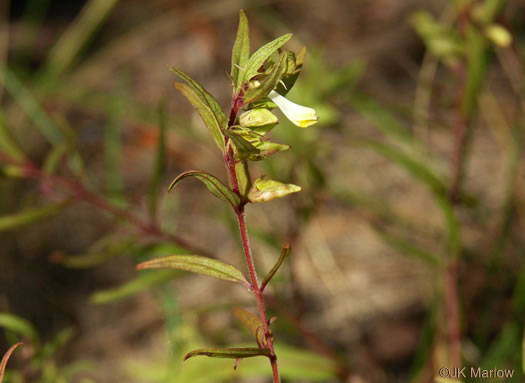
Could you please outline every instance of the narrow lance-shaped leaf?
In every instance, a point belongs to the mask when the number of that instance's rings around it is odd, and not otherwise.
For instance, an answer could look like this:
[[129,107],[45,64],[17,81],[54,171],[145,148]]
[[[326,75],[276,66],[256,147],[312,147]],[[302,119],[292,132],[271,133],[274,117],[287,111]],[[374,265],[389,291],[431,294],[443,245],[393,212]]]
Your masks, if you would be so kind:
[[252,313],[240,307],[234,307],[232,310],[232,314],[242,322],[254,337],[259,347],[265,348],[266,346],[265,336],[262,323],[258,317]]
[[[227,119],[214,96],[209,93],[205,88],[187,74],[172,67],[171,66],[170,70],[183,79],[201,101],[205,105],[210,109],[212,115],[216,122],[219,127],[218,132],[220,136],[221,129],[224,129],[227,125]],[[224,147],[224,139],[221,137],[220,145],[221,149]],[[217,133],[211,132],[215,135]]]
[[244,102],[248,104],[268,95],[278,84],[286,68],[286,57],[285,53],[282,53],[279,58],[277,62],[273,65],[272,70],[268,76],[262,81],[258,87],[247,90],[244,97]]
[[159,258],[158,258],[141,263],[137,265],[137,269],[175,269],[187,271],[203,275],[211,276],[216,278],[239,283],[249,286],[249,284],[241,271],[229,264],[213,259],[201,256],[193,255],[175,255]]
[[5,312],[0,314],[0,327],[7,329],[23,337],[30,339],[33,344],[37,346],[40,341],[38,333],[34,326],[27,320],[16,315],[9,313]]
[[259,356],[263,356],[270,357],[270,350],[265,348],[208,348],[206,349],[201,349],[195,350],[187,354],[184,358],[184,360],[197,356],[206,356],[214,358],[219,358],[240,359],[254,357]]
[[103,304],[126,298],[152,287],[166,282],[174,278],[178,272],[177,270],[163,270],[155,272],[143,273],[136,278],[125,284],[116,288],[100,291],[92,295],[90,301],[96,304]]
[[174,85],[176,89],[180,91],[197,110],[198,111],[206,126],[211,133],[216,143],[222,151],[224,149],[224,137],[221,130],[224,125],[219,124],[213,112],[202,100],[192,88],[185,84],[181,83],[175,83]]
[[260,150],[258,149],[249,142],[242,137],[234,133],[229,131],[225,131],[225,134],[230,138],[233,143],[234,147],[234,156],[236,160],[245,160],[251,157],[251,156],[259,154]]
[[22,83],[18,78],[9,68],[0,66],[0,84],[3,80],[3,84],[5,88],[12,96],[16,103],[18,103],[28,117],[39,130],[46,139],[53,145],[58,145],[64,143],[64,137],[62,133],[55,123],[41,106],[37,100],[27,88]]
[[155,158],[149,192],[149,208],[151,217],[155,217],[157,213],[159,187],[161,180],[166,168],[166,131],[167,127],[166,104],[164,100],[160,102],[158,109],[158,122],[159,128],[158,132],[159,134],[157,142]]
[[289,255],[291,252],[291,246],[292,245],[288,244],[282,248],[280,256],[277,262],[276,263],[266,276],[261,284],[260,288],[262,292],[266,286],[277,272],[284,261]]
[[233,47],[231,75],[236,92],[240,85],[242,74],[241,68],[244,66],[249,58],[250,51],[249,28],[248,20],[244,11],[240,10],[239,24],[236,39]]
[[239,193],[244,197],[246,196],[251,187],[251,180],[247,161],[239,161],[235,166],[235,173],[237,178],[239,189]]
[[3,114],[0,110],[0,150],[6,154],[14,160],[21,161],[25,159],[25,155],[23,151],[20,146],[11,132],[8,128]]
[[66,201],[57,203],[38,208],[29,209],[16,213],[8,215],[0,216],[0,231],[13,230],[24,226],[29,225],[54,216],[70,203],[70,201]]
[[228,203],[235,209],[239,206],[240,202],[240,197],[231,190],[218,179],[214,176],[208,173],[201,171],[191,170],[193,171],[188,171],[181,174],[173,180],[169,187],[170,192],[174,186],[182,180],[189,177],[194,177],[202,181],[211,193],[218,198]]
[[23,344],[24,343],[19,342],[10,347],[3,357],[0,363],[0,383],[2,383],[7,363],[11,355],[17,347]]
[[246,68],[244,73],[242,77],[241,84],[248,81],[255,75],[256,75],[259,69],[264,63],[274,52],[288,41],[292,36],[292,34],[287,34],[276,39],[268,43],[257,50],[250,58],[246,64]]
[[258,178],[254,183],[248,195],[248,199],[252,202],[256,203],[267,202],[277,198],[281,198],[293,193],[299,192],[302,189],[299,186],[291,184],[285,184],[278,181],[272,180],[267,180],[263,178]]

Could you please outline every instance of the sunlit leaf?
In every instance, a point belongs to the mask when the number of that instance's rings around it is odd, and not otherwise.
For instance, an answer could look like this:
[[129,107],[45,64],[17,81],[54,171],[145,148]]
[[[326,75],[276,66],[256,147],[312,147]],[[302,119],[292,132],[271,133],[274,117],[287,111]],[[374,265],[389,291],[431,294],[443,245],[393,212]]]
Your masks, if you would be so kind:
[[234,307],[232,310],[233,315],[241,321],[255,338],[257,343],[259,347],[266,347],[266,343],[265,336],[262,323],[259,318],[254,314],[248,311],[241,307]]
[[257,74],[260,68],[268,58],[291,38],[293,34],[287,34],[276,39],[268,43],[257,50],[250,58],[246,63],[246,67],[244,73],[242,77],[241,84],[246,82],[250,80],[253,76]]
[[253,145],[241,136],[235,134],[229,131],[225,131],[225,134],[230,138],[233,143],[234,147],[234,158],[237,160],[245,160],[260,153],[260,150]]
[[244,98],[244,102],[247,104],[254,102],[263,97],[266,97],[276,87],[280,80],[283,74],[286,69],[286,57],[285,53],[282,53],[277,61],[273,66],[271,72],[263,79],[261,79],[260,83],[257,87],[249,89],[245,92]]
[[250,52],[249,27],[248,21],[245,13],[241,8],[240,13],[239,23],[236,40],[233,47],[231,75],[235,90],[238,90],[242,79],[242,70],[241,70],[249,58]]
[[251,187],[251,180],[247,161],[239,161],[235,166],[235,172],[239,188],[239,192],[243,197],[247,195]]
[[239,116],[239,123],[242,128],[246,128],[250,131],[263,135],[267,133],[272,129],[278,124],[278,119],[271,111],[266,108],[262,107],[263,108],[254,108],[247,111],[243,113]]
[[267,180],[263,178],[258,178],[254,183],[248,195],[248,197],[251,202],[258,203],[266,202],[277,198],[281,198],[293,193],[299,192],[302,189],[299,186],[291,184],[285,184],[278,181],[272,180]]
[[8,215],[0,216],[0,231],[14,230],[24,226],[30,225],[54,216],[58,214],[61,210],[70,204],[70,201],[63,201],[63,202],[51,204],[43,207],[27,209],[19,212]]
[[206,356],[214,358],[242,359],[247,358],[259,356],[263,356],[270,357],[270,349],[254,348],[208,348],[206,349],[201,349],[195,350],[187,354],[184,358],[184,360],[197,356]]
[[0,383],[2,383],[6,367],[9,359],[11,355],[17,347],[23,344],[24,343],[19,342],[10,347],[6,353],[4,355],[0,363]]
[[288,244],[282,248],[278,261],[276,263],[266,276],[261,284],[261,292],[270,281],[279,269],[282,264],[286,258],[290,255],[291,251],[291,246],[292,245]]
[[202,181],[211,193],[218,198],[228,203],[235,209],[239,206],[240,202],[240,197],[230,189],[214,176],[208,173],[202,171],[198,171],[192,170],[183,173],[176,177],[169,186],[170,191],[177,183],[186,178],[190,177],[194,177]]
[[197,95],[188,85],[181,83],[175,83],[174,85],[176,89],[180,91],[197,110],[198,111],[206,126],[213,136],[214,140],[221,150],[224,150],[224,139],[223,134],[221,130],[222,126],[218,124],[217,120],[214,116],[212,111]]
[[97,292],[91,296],[91,300],[93,303],[100,304],[111,302],[129,297],[154,286],[164,283],[174,278],[179,273],[175,270],[162,270],[155,272],[143,273],[139,274],[136,278],[125,284],[116,288],[101,291]]
[[216,142],[222,150],[224,148],[224,138],[222,134],[222,129],[226,128],[227,124],[227,119],[215,98],[208,92],[196,81],[187,74],[172,67],[169,69],[176,74],[187,83],[187,88],[175,82],[175,87],[184,94],[199,112],[205,123],[210,130]]
[[154,259],[138,264],[136,268],[140,270],[147,269],[174,269],[187,271],[203,275],[211,276],[220,279],[241,283],[245,285],[249,285],[242,272],[233,266],[217,260],[206,257],[194,255],[173,255]]

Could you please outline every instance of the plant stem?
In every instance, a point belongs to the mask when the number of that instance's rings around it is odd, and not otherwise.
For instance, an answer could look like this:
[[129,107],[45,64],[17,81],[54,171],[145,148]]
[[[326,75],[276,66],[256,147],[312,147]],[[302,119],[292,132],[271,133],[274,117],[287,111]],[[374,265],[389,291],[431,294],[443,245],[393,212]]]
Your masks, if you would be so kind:
[[251,281],[251,287],[255,297],[259,313],[259,315],[263,328],[268,349],[270,350],[270,360],[272,368],[274,383],[279,383],[280,379],[277,362],[277,358],[274,349],[272,336],[270,332],[268,321],[261,289],[259,287],[249,240],[244,212],[244,208],[241,208],[237,213],[237,217],[239,225],[243,248]]
[[[281,383],[277,360],[273,345],[273,339],[270,330],[263,298],[263,293],[259,285],[256,274],[253,256],[251,250],[244,211],[245,202],[240,194],[237,176],[235,170],[235,162],[233,148],[228,146],[229,137],[225,137],[225,144],[226,150],[224,154],[224,161],[233,191],[241,197],[241,202],[235,211],[238,221],[242,244],[249,273],[251,289],[255,298],[266,342],[266,345],[270,352],[270,362],[272,367],[273,383]],[[242,106],[242,93],[233,97],[231,110],[228,123],[228,128],[234,125],[238,113]]]

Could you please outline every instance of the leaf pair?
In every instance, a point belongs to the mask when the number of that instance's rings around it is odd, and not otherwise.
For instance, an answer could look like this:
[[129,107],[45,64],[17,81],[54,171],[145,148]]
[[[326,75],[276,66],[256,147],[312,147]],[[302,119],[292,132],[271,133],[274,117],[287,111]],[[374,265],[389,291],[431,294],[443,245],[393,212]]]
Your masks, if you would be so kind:
[[[260,72],[258,71],[268,59],[273,54],[293,36],[291,34],[287,34],[276,39],[266,44],[260,48],[250,57],[250,50],[249,27],[247,18],[245,13],[241,9],[237,35],[232,54],[232,62],[231,75],[236,95],[238,94],[243,85],[249,81]],[[274,88],[286,68],[285,62],[285,58],[281,57],[278,65],[274,65],[275,71],[269,76],[274,78],[264,86],[268,88],[273,81],[275,84],[266,94]],[[247,99],[258,97],[264,92],[254,92]],[[283,60],[283,64],[279,63]]]

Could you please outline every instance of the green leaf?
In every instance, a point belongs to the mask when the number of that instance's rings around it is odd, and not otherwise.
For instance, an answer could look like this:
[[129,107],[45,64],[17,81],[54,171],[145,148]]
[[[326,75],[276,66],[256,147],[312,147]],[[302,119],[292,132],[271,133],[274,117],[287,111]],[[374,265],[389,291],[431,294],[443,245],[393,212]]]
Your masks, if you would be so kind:
[[259,356],[263,356],[270,357],[270,350],[265,348],[251,348],[208,348],[195,350],[187,354],[184,358],[184,360],[197,356],[206,356],[214,358],[242,359],[247,358]]
[[240,197],[230,189],[214,176],[208,173],[201,171],[191,170],[193,171],[188,171],[181,174],[173,180],[169,187],[170,192],[174,186],[182,180],[189,177],[195,177],[204,183],[205,185],[212,194],[218,198],[228,203],[235,209],[239,206],[240,202]]
[[137,243],[136,239],[129,239],[115,238],[111,236],[106,237],[92,245],[86,254],[66,255],[58,252],[53,255],[53,261],[60,263],[69,268],[90,268],[101,264],[113,258],[131,250]]
[[230,138],[233,143],[234,147],[234,159],[242,161],[260,153],[260,150],[258,149],[245,139],[242,137],[236,134],[232,131],[225,131],[225,134]]
[[[116,200],[121,200],[123,196],[123,186],[121,166],[122,155],[121,154],[121,122],[124,115],[123,95],[125,94],[124,90],[119,89],[112,96],[107,107],[107,120],[104,127],[104,169],[105,191],[111,197],[115,197]],[[122,84],[118,86],[122,89]]]
[[523,331],[522,348],[522,371],[525,375],[525,330]]
[[287,34],[276,39],[268,43],[257,50],[250,58],[246,64],[246,67],[241,77],[242,78],[241,83],[242,84],[249,81],[253,76],[257,74],[260,68],[264,63],[274,52],[288,41],[292,36],[292,34]]
[[263,178],[258,178],[254,183],[248,195],[248,199],[252,202],[257,203],[267,202],[277,198],[281,198],[293,193],[299,192],[302,189],[299,186],[291,184],[285,184],[278,181],[272,180],[267,180]]
[[430,168],[425,164],[420,161],[414,160],[411,156],[396,148],[390,145],[371,140],[362,140],[364,144],[369,146],[387,158],[393,161],[403,168],[414,177],[422,182],[434,192],[442,195],[446,194],[446,185],[443,179],[439,176]]
[[264,135],[274,128],[278,123],[278,119],[271,111],[264,107],[262,108],[253,108],[249,110],[244,112],[240,115],[238,120],[241,127],[247,129],[244,133],[248,134],[252,132],[258,133],[260,135]]
[[61,144],[52,148],[47,154],[43,164],[42,169],[48,174],[53,174],[58,166],[59,166],[67,153],[69,148],[67,144]]
[[[198,110],[201,116],[213,135],[215,140],[221,149],[224,149],[224,138],[222,134],[222,129],[225,129],[227,125],[227,119],[215,98],[200,85],[199,83],[183,72],[172,67],[169,69],[185,81],[189,87],[194,92],[190,92],[176,83],[175,87],[185,95],[188,99]],[[195,98],[195,97],[200,100],[200,104]],[[206,108],[202,108],[203,104]]]
[[2,383],[6,367],[9,359],[11,355],[17,347],[23,344],[24,343],[18,342],[9,348],[7,352],[4,355],[0,363],[0,383]]
[[279,57],[278,61],[274,64],[269,75],[260,81],[260,85],[254,88],[250,88],[245,92],[244,99],[244,103],[247,104],[254,102],[262,98],[267,96],[274,89],[275,89],[281,78],[286,69],[286,54],[282,53]]
[[35,344],[39,344],[39,336],[36,330],[32,324],[27,320],[15,315],[9,313],[0,313],[0,326],[8,330],[18,334],[31,340]]
[[166,169],[166,131],[167,127],[166,104],[163,100],[159,105],[158,110],[159,138],[158,136],[155,157],[149,191],[149,208],[151,217],[155,217],[157,213],[158,198],[159,192],[159,186]]
[[206,257],[194,255],[175,255],[153,259],[136,265],[138,270],[149,269],[174,269],[187,271],[203,275],[211,276],[216,278],[239,283],[249,286],[247,281],[242,272],[233,266],[217,260]]
[[464,97],[462,103],[462,111],[465,118],[470,118],[476,109],[479,97],[481,93],[488,68],[489,58],[488,41],[476,27],[470,26],[466,30],[467,46],[467,60],[466,77],[467,75]]
[[46,139],[53,145],[58,145],[64,143],[64,138],[63,134],[45,110],[41,106],[34,95],[28,90],[11,70],[6,67],[0,67],[0,83],[3,79],[3,84],[6,90],[12,95],[13,99],[17,102],[28,117],[39,130]]
[[152,287],[166,282],[174,278],[178,274],[178,270],[163,270],[155,272],[142,273],[136,278],[125,284],[116,288],[100,291],[92,295],[90,301],[96,304],[103,304],[126,298]]
[[391,234],[385,233],[380,233],[383,240],[394,248],[398,250],[404,255],[413,256],[411,257],[417,258],[430,265],[436,267],[440,265],[440,257],[434,254],[426,249],[421,248],[415,245],[411,242],[398,237]]
[[275,143],[271,141],[259,140],[253,144],[259,151],[259,153],[252,155],[249,159],[253,161],[257,161],[261,160],[278,152],[283,151],[290,149],[289,145]]
[[118,0],[90,0],[82,9],[78,16],[66,31],[54,45],[47,58],[46,69],[55,76],[69,69],[79,55],[90,41],[96,32],[110,14],[112,9],[117,5]]
[[266,342],[263,328],[262,323],[258,317],[252,313],[240,307],[234,307],[232,310],[233,315],[241,321],[251,333],[254,336],[257,343],[260,348],[266,348]]
[[249,191],[252,185],[249,171],[248,167],[248,163],[246,161],[242,161],[235,164],[235,172],[237,179],[239,188],[239,192],[241,196],[245,197]]
[[70,204],[70,201],[63,201],[63,202],[51,204],[43,207],[29,209],[9,215],[0,216],[0,231],[14,230],[24,226],[32,224],[57,215],[61,210]]
[[279,269],[282,264],[286,258],[290,255],[291,251],[291,246],[292,245],[288,244],[282,248],[280,256],[277,262],[266,276],[261,284],[260,288],[262,292],[266,286],[270,281]]
[[0,150],[10,157],[14,160],[18,161],[22,161],[25,159],[25,155],[23,151],[7,126],[4,115],[0,110]]
[[284,96],[291,90],[297,79],[302,69],[303,64],[306,53],[306,47],[303,47],[299,52],[297,56],[292,52],[286,52],[286,67],[285,72],[276,88],[276,92]]
[[185,84],[181,83],[175,83],[174,85],[176,89],[180,91],[197,110],[199,113],[206,126],[211,133],[216,143],[222,151],[224,149],[224,137],[221,129],[223,126],[219,125],[212,111],[197,95],[190,87]]
[[245,13],[241,8],[240,13],[239,23],[236,40],[233,47],[232,58],[231,76],[232,78],[234,87],[237,92],[241,84],[241,70],[249,58],[250,52],[249,27],[248,21]]

